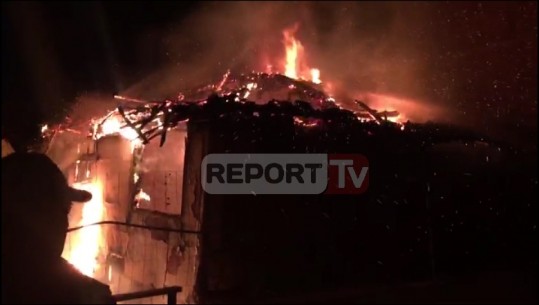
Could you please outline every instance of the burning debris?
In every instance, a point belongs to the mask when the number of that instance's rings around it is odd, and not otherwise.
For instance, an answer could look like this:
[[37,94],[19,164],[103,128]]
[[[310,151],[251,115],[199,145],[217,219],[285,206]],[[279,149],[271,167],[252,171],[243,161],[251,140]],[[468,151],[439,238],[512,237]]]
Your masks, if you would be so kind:
[[[280,64],[282,68],[281,72],[276,72],[271,69],[266,73],[235,74],[228,70],[218,82],[179,93],[177,98],[161,102],[150,102],[122,96],[114,96],[123,103],[116,109],[102,117],[92,120],[89,135],[95,140],[110,135],[119,135],[131,142],[133,150],[142,144],[146,144],[155,137],[160,137],[163,146],[167,130],[175,127],[179,122],[202,116],[223,115],[227,112],[234,111],[249,113],[253,115],[290,115],[299,126],[315,127],[323,122],[322,117],[330,120],[328,114],[356,119],[362,122],[374,122],[378,124],[395,123],[397,128],[404,129],[404,120],[398,111],[376,111],[361,101],[337,101],[327,91],[321,80],[321,71],[308,65],[304,46],[295,36],[299,28],[299,24],[295,24],[283,30],[284,59]],[[54,129],[45,125],[42,130],[44,135],[50,135],[60,128],[65,129],[70,128],[66,125]],[[315,119],[304,125],[299,117],[311,117]],[[219,106],[215,97],[223,98],[223,104]],[[353,105],[345,107],[341,105]]]
[[[338,107],[331,98],[324,100],[325,107],[314,108],[312,103],[298,100],[294,102],[273,100],[263,104],[242,98],[241,93],[236,91],[225,95],[215,94],[206,99],[195,101],[177,101],[151,102],[133,107],[128,105],[121,105],[98,126],[107,126],[106,120],[114,120],[114,134],[119,134],[138,145],[148,143],[153,139],[159,136],[161,145],[165,143],[167,131],[188,120],[203,120],[222,117],[227,115],[240,114],[245,117],[265,118],[270,117],[289,117],[297,126],[308,127],[340,126],[344,127],[348,126],[352,130],[357,130],[354,125],[374,135],[377,130],[393,130],[407,134],[414,134],[420,137],[428,135],[422,142],[429,143],[436,143],[441,141],[465,139],[470,141],[485,139],[468,131],[458,129],[454,127],[441,124],[418,124],[409,122],[405,123],[393,122],[390,118],[396,116],[398,112],[377,111],[360,101],[355,101],[358,106],[358,111],[352,111]],[[96,129],[94,136],[98,138],[111,133],[104,132],[102,127]],[[268,78],[280,77],[287,79],[283,76],[275,76],[261,75],[261,79]]]
[[323,91],[322,87],[308,81],[294,79],[282,74],[254,73],[235,75],[231,73],[227,73],[219,84],[212,84],[184,93],[187,99],[194,100],[206,99],[209,95],[217,93],[222,96],[233,94],[237,94],[239,99],[248,99],[259,104],[263,104],[272,99],[287,101],[300,100],[311,103],[316,108],[322,108],[325,102],[331,100],[330,96]]

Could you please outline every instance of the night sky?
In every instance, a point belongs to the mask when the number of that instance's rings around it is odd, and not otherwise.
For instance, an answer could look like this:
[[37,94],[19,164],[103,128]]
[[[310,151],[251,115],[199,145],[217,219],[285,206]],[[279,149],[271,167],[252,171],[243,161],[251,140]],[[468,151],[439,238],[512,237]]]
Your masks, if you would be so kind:
[[[242,3],[102,2],[92,2],[2,3],[2,119],[3,136],[22,143],[35,136],[39,123],[62,119],[77,97],[94,91],[110,95],[123,92],[167,67],[184,67],[198,81],[203,81],[202,73],[196,76],[196,67],[219,75],[228,68],[250,71],[259,67],[254,63],[264,53],[271,54],[277,48],[260,33],[274,33],[277,41],[284,26],[296,21],[303,21],[303,41],[319,64],[323,74],[347,85],[367,90],[382,90],[416,98],[450,109],[455,122],[499,137],[537,142],[537,2],[518,2],[341,3],[290,4],[276,3]],[[189,74],[177,78],[178,86],[188,82]],[[339,62],[339,58],[346,58],[347,62]]]

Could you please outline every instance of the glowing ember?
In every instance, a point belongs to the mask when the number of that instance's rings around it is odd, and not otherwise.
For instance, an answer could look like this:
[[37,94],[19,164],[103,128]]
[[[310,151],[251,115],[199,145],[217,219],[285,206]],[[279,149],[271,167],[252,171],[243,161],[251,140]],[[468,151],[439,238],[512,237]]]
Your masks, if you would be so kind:
[[315,119],[309,119],[296,116],[294,118],[294,123],[299,126],[306,127],[315,127],[319,125],[319,121]]
[[228,70],[223,77],[222,81],[221,81],[216,89],[218,91],[220,91],[222,88],[224,84],[227,80],[230,74],[230,70]]
[[399,117],[401,117],[400,113],[399,115],[391,117],[387,117],[387,120],[392,122],[395,123],[401,123],[401,121],[404,121]]
[[426,112],[426,109],[421,109],[415,101],[410,100],[391,95],[378,93],[363,94],[362,99],[366,100],[371,108],[380,110],[378,113],[387,120],[396,123],[405,123],[409,118],[409,114],[415,114],[415,116],[421,116],[421,112]]
[[245,86],[247,90],[246,92],[245,92],[243,97],[244,99],[247,98],[250,94],[251,90],[256,89],[257,87],[257,83],[249,83]]
[[[103,239],[102,231],[100,226],[90,226],[80,230],[79,234],[71,242],[71,250],[63,256],[67,260],[83,274],[92,277],[99,266],[98,259],[100,245]],[[91,182],[75,183],[73,186],[79,189],[89,191],[92,195],[92,199],[84,204],[82,211],[82,218],[78,226],[82,226],[102,221],[104,213],[103,198],[103,189],[101,183],[97,182]]]

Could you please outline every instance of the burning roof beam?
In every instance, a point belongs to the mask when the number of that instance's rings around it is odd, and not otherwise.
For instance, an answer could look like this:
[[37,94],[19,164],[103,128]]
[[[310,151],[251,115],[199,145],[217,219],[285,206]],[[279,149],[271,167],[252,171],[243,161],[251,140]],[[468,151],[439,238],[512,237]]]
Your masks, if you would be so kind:
[[400,113],[396,111],[385,111],[379,112],[371,108],[363,102],[359,101],[360,100],[355,100],[355,103],[361,107],[364,110],[376,121],[380,123],[384,121],[388,121],[388,118],[393,117],[397,117]]
[[[376,133],[381,127],[385,130],[393,130],[406,136],[412,136],[416,140],[429,144],[451,141],[461,141],[470,142],[484,140],[484,138],[464,130],[458,130],[454,128],[437,124],[418,124],[408,123],[404,125],[387,120],[388,115],[399,113],[379,112],[369,107],[361,101],[356,101],[365,111],[376,119],[365,122],[359,119],[357,114],[349,110],[337,108],[319,109],[314,109],[310,103],[298,101],[293,103],[273,100],[265,104],[259,104],[241,99],[237,102],[238,96],[234,94],[222,97],[217,95],[211,96],[203,103],[193,102],[163,102],[159,105],[146,106],[126,111],[122,107],[123,118],[131,128],[135,129],[145,143],[156,137],[161,136],[160,146],[166,141],[166,131],[189,119],[217,119],[225,115],[236,114],[240,113],[247,117],[258,117],[263,116],[267,117],[284,116],[290,117],[293,122],[296,116],[321,123],[316,126],[329,125],[349,125],[350,130],[358,130],[353,127],[358,126],[363,130]],[[163,123],[157,126],[146,128],[149,122],[154,122],[159,118]],[[408,126],[405,130],[404,126]]]

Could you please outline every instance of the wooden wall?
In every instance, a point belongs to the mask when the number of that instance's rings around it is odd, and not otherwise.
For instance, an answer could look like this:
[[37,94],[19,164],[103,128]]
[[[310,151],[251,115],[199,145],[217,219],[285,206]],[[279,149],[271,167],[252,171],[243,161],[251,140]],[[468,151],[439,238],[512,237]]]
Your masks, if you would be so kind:
[[[184,181],[184,157],[186,153],[187,130],[181,128],[169,132],[164,146],[159,148],[159,141],[155,140],[145,146],[143,156],[141,182],[142,189],[151,197],[150,203],[138,209],[133,208],[133,162],[129,143],[115,137],[108,137],[99,141],[93,166],[95,178],[101,180],[105,184],[103,195],[106,212],[104,220],[110,220],[124,222],[129,219],[129,223],[147,226],[168,228],[174,230],[185,229],[199,231],[200,223],[197,218],[201,213],[194,210],[201,209],[193,192],[183,194],[184,183],[193,186],[194,180]],[[100,257],[102,268],[95,274],[95,278],[109,285],[114,293],[124,293],[169,286],[181,286],[183,291],[178,297],[178,303],[193,302],[193,288],[195,284],[196,266],[199,242],[197,234],[188,234],[114,225],[102,225],[104,241]],[[144,304],[166,304],[166,296],[156,297],[126,302]],[[76,221],[80,220],[82,205],[73,209],[70,227],[77,226]],[[70,248],[72,239],[81,231],[68,234],[66,249]],[[182,205],[182,197],[186,197],[189,205]],[[193,158],[192,152],[187,158]]]

